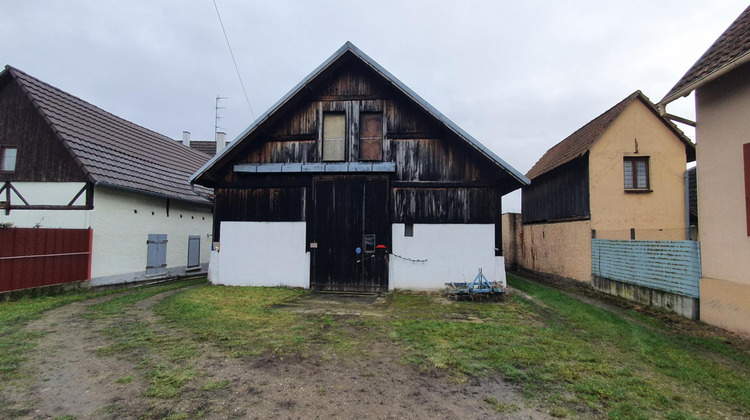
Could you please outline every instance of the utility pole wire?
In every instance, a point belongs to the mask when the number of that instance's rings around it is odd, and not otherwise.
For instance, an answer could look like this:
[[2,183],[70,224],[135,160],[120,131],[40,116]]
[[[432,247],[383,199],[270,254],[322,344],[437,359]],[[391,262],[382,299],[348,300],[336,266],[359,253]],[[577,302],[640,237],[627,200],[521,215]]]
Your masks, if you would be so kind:
[[237,65],[236,60],[234,55],[222,20],[219,11],[218,7],[215,0],[213,1],[222,30],[229,49],[230,54],[232,59],[244,94],[253,120],[255,120],[255,118],[244,84]]

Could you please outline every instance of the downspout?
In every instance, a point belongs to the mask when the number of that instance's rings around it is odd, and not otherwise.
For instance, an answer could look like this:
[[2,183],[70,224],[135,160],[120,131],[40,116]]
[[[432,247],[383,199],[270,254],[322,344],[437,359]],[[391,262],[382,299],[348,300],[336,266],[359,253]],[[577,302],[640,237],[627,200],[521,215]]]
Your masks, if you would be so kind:
[[685,236],[686,240],[691,240],[690,233],[690,201],[689,174],[689,170],[685,170],[684,175],[684,185],[685,207]]

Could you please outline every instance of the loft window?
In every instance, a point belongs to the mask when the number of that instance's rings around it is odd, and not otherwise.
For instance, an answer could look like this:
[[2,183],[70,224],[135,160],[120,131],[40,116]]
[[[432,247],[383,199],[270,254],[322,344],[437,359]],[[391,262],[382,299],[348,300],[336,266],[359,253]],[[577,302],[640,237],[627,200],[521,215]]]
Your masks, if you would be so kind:
[[325,113],[323,120],[323,161],[344,161],[345,157],[346,143],[345,139],[346,127],[346,118],[344,113]]
[[364,161],[382,161],[383,130],[383,116],[381,112],[364,112],[360,114],[360,159]]
[[14,172],[16,168],[17,148],[15,147],[2,147],[0,150],[0,171],[7,172]]
[[623,166],[624,170],[624,186],[625,190],[633,190],[648,191],[650,190],[649,169],[649,157],[625,157]]

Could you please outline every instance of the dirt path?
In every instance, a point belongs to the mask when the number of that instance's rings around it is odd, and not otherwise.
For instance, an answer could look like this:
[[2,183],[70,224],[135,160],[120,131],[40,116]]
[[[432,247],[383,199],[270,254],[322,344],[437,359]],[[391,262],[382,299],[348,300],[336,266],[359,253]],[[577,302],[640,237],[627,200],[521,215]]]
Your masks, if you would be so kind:
[[[353,418],[401,419],[490,419],[494,418],[545,419],[550,417],[544,409],[527,405],[516,388],[499,378],[489,378],[460,384],[438,371],[425,372],[399,362],[399,350],[385,338],[362,350],[364,357],[354,360],[316,353],[304,359],[290,359],[276,356],[235,358],[205,342],[197,342],[163,324],[151,309],[156,303],[181,289],[160,294],[139,302],[123,317],[116,319],[88,319],[84,315],[92,304],[112,298],[108,297],[70,305],[47,312],[44,317],[29,324],[27,331],[46,332],[24,368],[36,373],[29,385],[14,387],[9,396],[20,419],[40,419],[73,416],[78,419],[97,418],[162,418],[184,414],[189,418],[225,419],[230,418],[348,419]],[[97,350],[113,344],[101,330],[129,323],[149,325],[155,341],[165,340],[197,350],[192,357],[177,361],[169,359],[164,352],[145,346],[131,352],[107,356],[97,356]],[[146,396],[150,378],[149,369],[164,367],[193,373],[176,397],[163,398]],[[350,306],[336,316],[357,316],[373,312],[373,306]],[[503,409],[500,413],[486,400],[493,397]]]

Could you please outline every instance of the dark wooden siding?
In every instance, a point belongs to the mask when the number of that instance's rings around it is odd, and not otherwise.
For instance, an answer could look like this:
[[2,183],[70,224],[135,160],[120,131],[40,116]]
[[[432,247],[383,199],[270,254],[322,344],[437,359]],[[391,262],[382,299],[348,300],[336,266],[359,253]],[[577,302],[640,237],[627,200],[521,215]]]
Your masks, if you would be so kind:
[[[304,91],[305,98],[292,104],[261,129],[253,131],[254,138],[245,140],[240,148],[233,152],[233,159],[214,175],[217,180],[215,222],[216,228],[221,221],[242,221],[305,221],[305,211],[313,206],[310,189],[317,174],[292,174],[278,173],[271,175],[234,173],[233,168],[236,163],[306,163],[321,161],[322,114],[326,112],[344,112],[347,117],[347,162],[360,161],[361,153],[359,146],[361,113],[382,112],[383,122],[382,161],[395,162],[396,172],[388,175],[391,182],[390,213],[384,216],[397,223],[496,223],[501,213],[499,188],[507,181],[507,175],[498,170],[494,165],[406,97],[356,61],[338,66]],[[334,175],[345,178],[348,174]]]
[[522,193],[522,212],[523,224],[582,219],[590,218],[588,158],[589,153],[555,169],[532,180],[531,185],[523,188]]
[[0,87],[0,146],[14,146],[18,148],[16,167],[15,172],[0,172],[0,180],[5,181],[46,182],[50,181],[69,182],[82,182],[86,181],[84,173],[76,164],[73,158],[56,137],[41,115],[15,81],[8,78],[5,85]]

